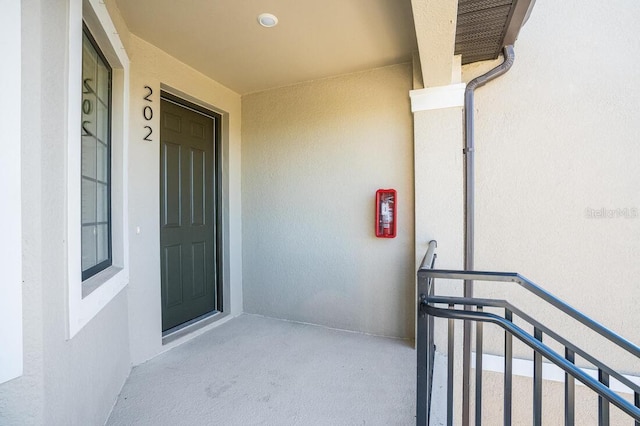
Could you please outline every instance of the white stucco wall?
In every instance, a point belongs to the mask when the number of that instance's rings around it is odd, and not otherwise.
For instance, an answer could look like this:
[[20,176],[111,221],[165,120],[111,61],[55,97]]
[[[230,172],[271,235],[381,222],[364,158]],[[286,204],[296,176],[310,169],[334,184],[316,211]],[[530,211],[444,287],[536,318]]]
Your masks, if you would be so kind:
[[101,424],[105,420],[130,369],[127,321],[127,293],[121,293],[70,341],[67,332],[67,257],[66,226],[68,210],[66,149],[69,138],[66,106],[69,102],[68,67],[69,26],[81,26],[81,21],[74,18],[81,4],[78,0],[54,3],[46,1],[28,0],[22,2],[22,110],[29,112],[22,119],[22,150],[23,264],[24,376],[0,386],[0,425],[74,424]]
[[[476,265],[478,269],[507,270],[520,272],[584,312],[637,344],[640,340],[639,278],[640,274],[640,168],[639,121],[636,110],[640,102],[640,88],[628,78],[640,64],[640,41],[629,32],[640,17],[640,4],[630,0],[603,3],[596,0],[555,2],[539,0],[516,45],[516,61],[511,71],[476,92],[477,193],[476,206]],[[607,345],[591,344],[593,350],[614,358],[618,366],[628,372],[640,373],[640,365],[627,357],[607,353]],[[558,322],[587,343],[591,337],[567,322]],[[590,217],[589,209],[598,210],[612,210],[611,217]],[[467,80],[482,71],[477,67],[466,67],[464,75]],[[534,305],[530,309],[541,313],[542,306]]]
[[66,197],[67,191],[66,146],[69,142],[66,107],[70,93],[64,77],[69,73],[66,50],[69,45],[69,27],[82,25],[75,12],[81,6],[81,1],[73,0],[61,4],[42,1],[42,61],[40,65],[42,84],[40,98],[42,138],[31,142],[40,145],[41,193],[40,204],[28,207],[32,214],[31,220],[40,220],[42,224],[42,241],[41,276],[43,323],[43,413],[45,422],[50,424],[97,423],[106,417],[129,371],[127,316],[127,301],[125,293],[121,293],[84,328],[73,339],[69,340],[65,320],[68,313],[65,299],[67,288],[67,247],[65,243],[67,207]]
[[[129,167],[130,189],[129,209],[130,236],[131,281],[128,289],[132,363],[138,364],[167,349],[162,346],[161,313],[159,207],[159,171],[160,95],[161,87],[199,103],[225,115],[223,122],[223,134],[227,136],[223,146],[223,156],[226,162],[223,182],[225,202],[223,209],[227,210],[225,237],[228,243],[228,251],[225,255],[225,276],[230,284],[230,294],[225,295],[225,312],[235,316],[242,312],[241,225],[240,202],[240,128],[241,100],[239,95],[189,67],[157,48],[134,35],[130,35],[126,38],[130,44],[131,70],[131,102]],[[142,111],[145,105],[151,105],[154,110],[153,120],[145,121]],[[144,141],[146,124],[153,128],[152,141]],[[152,87],[153,93],[150,104],[142,100],[148,93],[144,86]],[[119,27],[119,33],[127,30]]]
[[21,174],[20,165],[21,147],[20,108],[21,96],[21,10],[19,1],[13,0],[3,4],[3,13],[0,17],[0,37],[6,45],[3,49],[3,60],[12,66],[4,67],[0,81],[0,92],[4,94],[0,99],[0,126],[3,130],[3,137],[0,143],[1,154],[0,159],[0,198],[4,205],[0,212],[0,234],[4,243],[0,246],[0,268],[3,272],[3,284],[0,288],[0,344],[3,348],[0,352],[0,384],[21,375],[23,370],[22,289],[22,270],[21,199]]
[[212,107],[225,115],[223,122],[225,168],[224,172],[226,225],[225,277],[233,284],[225,298],[225,313],[236,314],[242,312],[241,267],[240,175],[240,97],[129,33],[116,9],[110,3],[110,12],[128,56],[133,57],[131,81],[131,118],[128,123],[131,135],[129,155],[131,281],[129,291],[120,293],[70,339],[67,333],[67,267],[66,220],[68,212],[68,198],[66,148],[69,141],[68,113],[65,106],[69,104],[69,25],[80,26],[81,0],[59,4],[36,0],[22,1],[22,109],[30,112],[21,123],[22,154],[23,270],[24,314],[24,375],[0,386],[0,424],[100,424],[104,422],[133,363],[139,363],[167,349],[161,342],[159,256],[158,142],[142,142],[143,125],[153,124],[156,138],[160,131],[156,121],[149,123],[142,119],[142,99],[145,94],[144,85],[153,86],[157,121],[161,84]]
[[[243,96],[242,165],[244,307],[247,312],[346,329],[405,338],[413,336],[413,170],[412,125],[408,93],[412,85],[411,64],[404,64],[306,83]],[[375,191],[380,188],[395,188],[398,192],[398,236],[394,239],[377,239],[374,233]]]
[[[39,262],[41,258],[41,225],[39,221],[29,220],[33,213],[24,207],[39,205],[41,193],[40,185],[41,177],[39,144],[21,142],[21,166],[22,188],[30,188],[22,193],[22,235],[23,239],[22,250],[23,275],[22,296],[23,304],[29,306],[23,310],[23,376],[0,386],[0,424],[41,424],[43,412],[42,403],[43,398],[42,383],[43,356],[42,349],[42,292],[40,280],[41,270]],[[40,126],[33,126],[31,120],[38,122],[41,118],[41,110],[39,101],[41,84],[40,77],[40,55],[25,55],[22,58],[21,87],[21,110],[30,109],[29,119],[25,114],[21,118],[21,140],[28,141],[39,140],[41,133]],[[23,52],[40,51],[41,41],[41,31],[38,24],[40,17],[40,2],[36,0],[21,1],[22,31],[21,47]]]

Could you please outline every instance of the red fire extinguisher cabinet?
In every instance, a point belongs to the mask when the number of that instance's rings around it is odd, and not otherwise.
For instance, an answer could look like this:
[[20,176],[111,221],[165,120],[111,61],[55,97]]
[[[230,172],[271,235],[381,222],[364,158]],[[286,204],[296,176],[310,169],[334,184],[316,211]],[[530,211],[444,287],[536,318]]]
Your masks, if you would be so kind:
[[397,192],[393,189],[380,189],[376,191],[376,213],[375,217],[376,227],[376,237],[381,238],[395,238],[397,229]]

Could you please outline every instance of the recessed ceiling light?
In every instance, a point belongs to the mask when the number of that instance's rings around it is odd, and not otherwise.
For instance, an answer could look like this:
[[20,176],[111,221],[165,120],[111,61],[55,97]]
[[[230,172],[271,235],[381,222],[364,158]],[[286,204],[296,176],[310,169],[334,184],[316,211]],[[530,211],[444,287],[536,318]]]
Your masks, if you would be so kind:
[[268,13],[263,13],[258,16],[258,23],[264,27],[269,28],[276,26],[278,23],[278,19],[275,15]]

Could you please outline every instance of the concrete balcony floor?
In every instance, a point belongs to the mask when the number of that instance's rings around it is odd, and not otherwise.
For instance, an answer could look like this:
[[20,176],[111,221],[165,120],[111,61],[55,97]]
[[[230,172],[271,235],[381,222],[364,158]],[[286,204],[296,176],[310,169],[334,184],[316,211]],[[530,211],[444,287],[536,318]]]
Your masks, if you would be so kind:
[[133,369],[106,425],[400,425],[415,425],[415,352],[410,342],[349,332],[249,315],[242,315]]

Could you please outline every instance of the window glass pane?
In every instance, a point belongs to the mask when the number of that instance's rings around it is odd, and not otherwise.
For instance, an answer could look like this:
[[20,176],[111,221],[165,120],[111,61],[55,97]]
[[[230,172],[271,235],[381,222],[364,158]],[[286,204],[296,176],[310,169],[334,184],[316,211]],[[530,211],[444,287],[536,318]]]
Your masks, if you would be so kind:
[[97,264],[96,259],[96,226],[82,226],[82,269],[85,270]]
[[96,173],[96,177],[98,181],[105,183],[107,182],[108,154],[107,146],[101,143],[97,143],[97,151],[94,164],[97,168]]
[[91,93],[83,93],[82,110],[82,136],[96,136],[97,130],[97,117],[96,98],[95,94]]
[[108,133],[109,119],[107,107],[100,102],[97,102],[96,115],[96,124],[97,128],[96,131],[96,135],[101,143],[106,143],[108,140]]
[[[95,179],[97,178],[96,163],[96,138],[89,136],[82,136],[82,176],[85,177]],[[83,190],[84,193],[84,187]]]
[[96,246],[97,250],[96,256],[97,254],[96,262],[100,263],[108,259],[108,225],[104,224],[100,225],[97,225],[97,242]]
[[97,182],[96,211],[97,217],[95,222],[108,222],[108,189],[106,184],[98,183]]
[[98,59],[97,52],[93,47],[85,34],[83,34],[83,54],[82,85],[82,118],[83,136],[90,135],[95,135],[96,131],[96,105],[97,99],[96,95],[97,73],[97,63]]
[[97,65],[97,92],[99,100],[103,103],[104,106],[108,105],[108,101],[110,73],[102,61],[99,61]]
[[84,178],[82,178],[81,198],[82,208],[82,225],[93,224],[97,221],[96,201],[97,191],[97,186],[95,181]]
[[[83,81],[83,92],[95,92],[97,73],[97,52],[93,47],[85,34],[83,34],[83,67],[82,71]],[[94,90],[88,90],[89,87]]]

